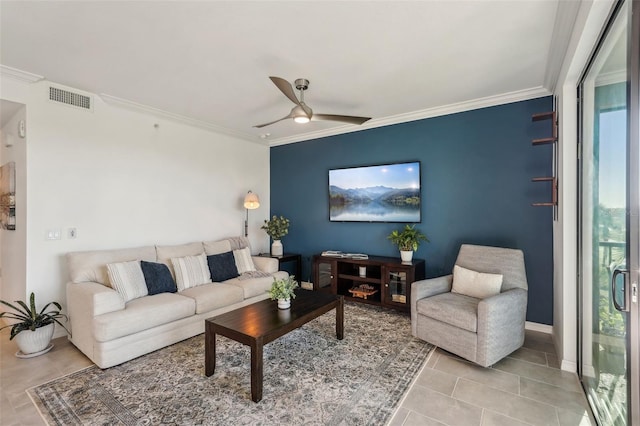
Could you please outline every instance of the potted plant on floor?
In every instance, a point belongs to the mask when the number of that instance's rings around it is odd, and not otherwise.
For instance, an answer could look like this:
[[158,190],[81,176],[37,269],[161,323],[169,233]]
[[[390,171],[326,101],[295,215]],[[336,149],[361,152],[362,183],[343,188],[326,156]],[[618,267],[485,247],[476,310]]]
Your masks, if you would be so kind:
[[[38,312],[36,309],[35,298],[33,291],[30,296],[30,302],[28,306],[24,301],[14,301],[16,305],[0,300],[0,303],[12,309],[14,311],[8,311],[0,312],[0,318],[4,318],[18,321],[0,328],[0,330],[11,326],[10,340],[15,339],[20,351],[15,355],[25,357],[38,355],[46,352],[51,349],[50,342],[54,332],[55,323],[59,324],[68,332],[67,328],[58,320],[63,318],[67,321],[67,316],[61,313],[61,305],[56,302],[51,302],[46,305]],[[58,310],[49,309],[52,304]]]
[[415,225],[410,225],[406,224],[403,230],[395,230],[386,237],[394,244],[397,245],[400,251],[402,262],[411,262],[413,256],[413,252],[417,250],[422,240],[423,241],[429,242],[428,238],[420,230],[415,229]]
[[288,231],[290,220],[282,216],[278,217],[274,215],[271,220],[265,220],[262,227],[271,238],[273,241],[271,248],[271,256],[283,256],[283,247],[281,241],[282,237],[288,234]]
[[294,299],[296,296],[293,290],[299,286],[294,276],[290,275],[290,276],[284,279],[277,280],[275,278],[270,290],[268,292],[272,300],[278,300],[278,308],[283,309],[288,309],[291,303],[291,299]]

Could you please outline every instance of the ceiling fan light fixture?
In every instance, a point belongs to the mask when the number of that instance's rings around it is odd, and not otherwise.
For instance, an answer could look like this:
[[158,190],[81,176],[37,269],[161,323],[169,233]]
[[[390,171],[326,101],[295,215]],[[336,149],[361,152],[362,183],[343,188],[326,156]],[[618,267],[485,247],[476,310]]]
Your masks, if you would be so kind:
[[300,124],[304,124],[309,122],[310,120],[309,116],[308,116],[306,111],[304,110],[302,106],[298,105],[292,109],[292,115],[295,122]]
[[313,121],[335,121],[344,123],[360,125],[369,120],[371,117],[363,117],[342,115],[330,114],[314,114],[312,109],[304,103],[304,91],[308,89],[309,81],[305,79],[299,79],[295,80],[295,88],[300,91],[299,99],[296,95],[293,86],[286,80],[279,77],[271,76],[270,79],[283,94],[291,101],[295,104],[289,115],[274,121],[254,126],[260,128],[285,120],[293,118],[294,122],[301,124],[307,123],[313,119]]

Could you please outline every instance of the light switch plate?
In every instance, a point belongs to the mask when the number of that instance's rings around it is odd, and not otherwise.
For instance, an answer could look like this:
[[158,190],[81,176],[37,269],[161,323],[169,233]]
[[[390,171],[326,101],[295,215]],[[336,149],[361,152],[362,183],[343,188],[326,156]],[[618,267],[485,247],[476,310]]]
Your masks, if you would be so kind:
[[57,229],[48,229],[45,236],[47,241],[48,240],[60,240],[61,238],[61,231],[58,227]]

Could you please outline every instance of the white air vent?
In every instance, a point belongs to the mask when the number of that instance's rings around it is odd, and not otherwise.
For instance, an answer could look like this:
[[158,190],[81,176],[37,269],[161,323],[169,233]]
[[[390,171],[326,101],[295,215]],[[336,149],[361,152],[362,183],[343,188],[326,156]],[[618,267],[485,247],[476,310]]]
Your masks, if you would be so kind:
[[90,96],[88,96],[55,87],[51,86],[49,88],[49,99],[52,101],[62,103],[71,106],[87,110],[92,110],[92,100]]

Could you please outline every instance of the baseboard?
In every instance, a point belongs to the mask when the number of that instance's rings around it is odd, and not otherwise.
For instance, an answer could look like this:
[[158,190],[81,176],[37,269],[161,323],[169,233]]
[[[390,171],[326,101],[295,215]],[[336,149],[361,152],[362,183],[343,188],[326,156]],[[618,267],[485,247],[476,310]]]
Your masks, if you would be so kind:
[[577,363],[573,361],[562,360],[561,362],[560,369],[564,371],[575,373],[577,373]]
[[525,329],[528,330],[545,333],[546,334],[553,334],[553,327],[549,325],[532,322],[526,321],[525,324]]

